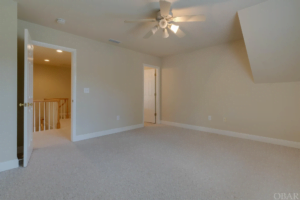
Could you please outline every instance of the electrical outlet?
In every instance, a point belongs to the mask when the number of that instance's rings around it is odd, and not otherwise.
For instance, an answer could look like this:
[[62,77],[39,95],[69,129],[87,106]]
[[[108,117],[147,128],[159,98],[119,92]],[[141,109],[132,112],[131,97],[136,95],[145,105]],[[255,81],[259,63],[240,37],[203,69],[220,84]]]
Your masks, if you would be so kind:
[[212,117],[210,116],[208,116],[208,120],[211,121],[212,119]]
[[120,116],[118,114],[117,119],[118,120],[120,120]]
[[225,117],[223,117],[223,122],[226,122],[227,120],[227,118]]

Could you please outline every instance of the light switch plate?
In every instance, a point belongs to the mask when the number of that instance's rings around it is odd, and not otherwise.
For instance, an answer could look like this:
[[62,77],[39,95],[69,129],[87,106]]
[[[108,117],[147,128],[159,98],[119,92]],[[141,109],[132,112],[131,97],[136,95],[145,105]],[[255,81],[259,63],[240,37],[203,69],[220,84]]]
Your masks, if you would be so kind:
[[89,93],[89,88],[84,88],[84,93]]

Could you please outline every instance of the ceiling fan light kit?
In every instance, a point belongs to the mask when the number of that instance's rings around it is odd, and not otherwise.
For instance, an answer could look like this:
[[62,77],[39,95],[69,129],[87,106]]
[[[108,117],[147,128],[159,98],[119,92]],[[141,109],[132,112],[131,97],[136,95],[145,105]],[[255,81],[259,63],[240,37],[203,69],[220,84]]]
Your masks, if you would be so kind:
[[169,33],[168,33],[167,29],[164,29],[163,36],[163,38],[168,38],[169,37]]
[[180,38],[185,36],[184,32],[180,29],[178,25],[172,24],[175,22],[194,22],[205,21],[206,17],[203,15],[189,15],[185,16],[173,17],[173,15],[171,11],[171,3],[167,1],[163,0],[159,0],[160,6],[160,10],[157,14],[157,15],[156,19],[150,19],[130,20],[125,20],[125,23],[148,22],[158,22],[158,25],[154,26],[144,37],[144,39],[148,39],[149,38],[156,33],[159,28],[163,29],[163,38],[168,38],[169,34],[167,29],[170,29],[174,34]]
[[166,19],[161,19],[159,22],[159,26],[163,29],[165,29],[168,25],[168,23]]
[[170,27],[171,30],[176,34],[179,28],[179,26],[172,24]]
[[152,33],[153,35],[158,31],[159,27],[157,24],[156,26],[152,28]]

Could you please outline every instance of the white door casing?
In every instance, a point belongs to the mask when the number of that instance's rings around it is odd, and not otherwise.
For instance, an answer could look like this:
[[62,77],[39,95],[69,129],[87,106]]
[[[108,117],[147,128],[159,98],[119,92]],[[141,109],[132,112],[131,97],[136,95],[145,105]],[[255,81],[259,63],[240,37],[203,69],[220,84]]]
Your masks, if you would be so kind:
[[145,69],[144,72],[144,120],[145,122],[156,123],[156,119],[155,115],[156,109],[156,98],[155,94],[156,90],[156,86],[155,69]]
[[24,150],[23,165],[25,168],[28,164],[31,155],[33,150],[33,146],[32,142],[33,138],[33,47],[34,49],[31,38],[27,29],[25,29],[24,46],[24,79],[24,133],[24,146],[23,144]]

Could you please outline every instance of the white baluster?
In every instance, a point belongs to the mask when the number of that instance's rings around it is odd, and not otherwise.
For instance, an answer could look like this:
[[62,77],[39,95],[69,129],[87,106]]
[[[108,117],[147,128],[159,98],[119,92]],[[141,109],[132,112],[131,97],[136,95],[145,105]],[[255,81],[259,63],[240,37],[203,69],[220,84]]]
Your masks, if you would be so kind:
[[62,103],[63,109],[63,120],[65,117],[65,103],[63,99],[63,105]]
[[50,113],[51,103],[49,101],[49,110],[48,108],[49,113],[48,124],[48,130],[52,129],[50,127]]
[[53,130],[55,128],[54,123],[54,102],[52,102],[53,114],[53,118],[52,116],[53,120]]
[[64,118],[64,100],[62,100],[62,106],[63,112],[62,110],[63,114],[63,120]]
[[45,119],[46,113],[46,102],[44,102],[44,121],[43,119],[44,125],[43,123],[44,127],[43,128],[45,132],[46,127],[45,122],[46,124],[46,117]]
[[66,103],[64,99],[64,119],[66,119],[66,114],[65,111],[66,113],[66,109],[65,106],[66,108]]
[[62,116],[63,118],[62,113],[62,108],[63,104],[62,106],[62,100],[60,100],[61,108],[60,119],[63,119]]
[[39,131],[42,131],[40,130],[41,128],[41,124],[40,121],[41,123],[40,116],[40,101],[39,103]]
[[36,111],[35,107],[35,103],[33,103],[33,108],[34,112],[33,110],[34,114],[34,132],[36,132],[36,122],[35,109]]

